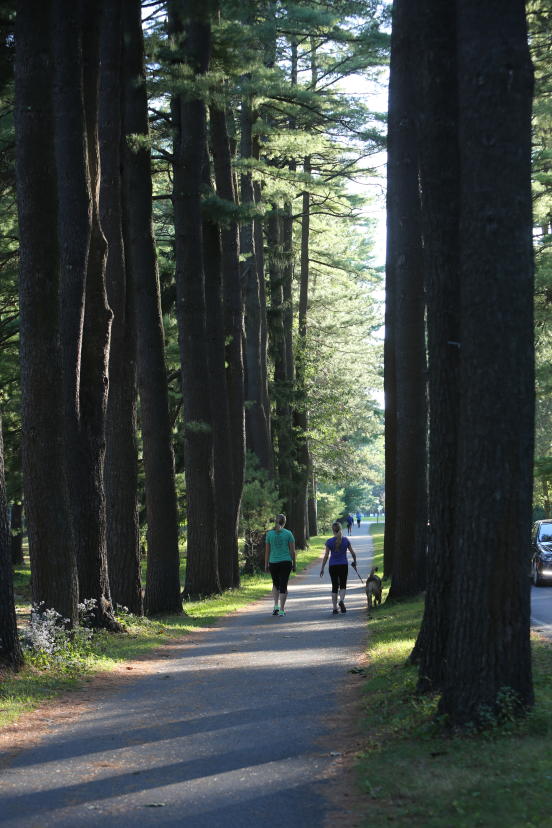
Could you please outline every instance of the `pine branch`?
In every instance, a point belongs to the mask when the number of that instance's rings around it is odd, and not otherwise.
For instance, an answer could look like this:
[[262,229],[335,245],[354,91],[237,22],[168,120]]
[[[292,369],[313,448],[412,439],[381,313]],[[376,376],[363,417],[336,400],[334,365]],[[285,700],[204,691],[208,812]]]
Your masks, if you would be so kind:
[[292,103],[315,114],[324,121],[341,125],[348,131],[359,136],[363,135],[363,130],[356,129],[349,124],[345,119],[326,114],[316,107],[308,104],[306,102],[294,100],[293,101],[283,96],[274,95],[272,99],[285,103]]

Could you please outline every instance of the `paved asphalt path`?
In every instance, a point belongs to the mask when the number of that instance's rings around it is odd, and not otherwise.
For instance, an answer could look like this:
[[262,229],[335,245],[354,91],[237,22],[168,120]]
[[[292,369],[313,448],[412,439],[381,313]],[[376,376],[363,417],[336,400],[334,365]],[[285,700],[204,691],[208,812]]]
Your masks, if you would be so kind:
[[[31,749],[24,750],[11,760],[0,778],[0,822],[3,828],[50,828],[153,826],[189,826],[195,828],[263,828],[267,826],[319,828],[332,807],[324,796],[324,781],[344,746],[330,725],[340,707],[342,689],[363,651],[367,629],[366,601],[361,583],[351,568],[346,613],[332,616],[329,578],[320,579],[318,561],[305,573],[291,580],[286,617],[271,617],[271,599],[265,599],[223,620],[220,627],[192,636],[195,643],[184,646],[150,673],[115,687],[85,709],[85,714],[55,726]],[[365,522],[351,537],[364,578],[371,559],[371,543]],[[351,788],[352,778],[342,783]]]

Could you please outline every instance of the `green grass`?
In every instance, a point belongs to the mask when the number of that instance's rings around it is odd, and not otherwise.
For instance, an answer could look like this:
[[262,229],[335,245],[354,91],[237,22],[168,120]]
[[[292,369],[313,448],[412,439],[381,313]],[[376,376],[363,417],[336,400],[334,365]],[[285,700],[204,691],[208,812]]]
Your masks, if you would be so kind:
[[16,605],[23,608],[31,602],[30,569],[28,564],[23,565],[14,567],[13,574],[13,586]]
[[383,578],[383,542],[385,525],[380,522],[379,524],[370,524],[369,528],[369,532],[372,538],[374,548],[373,555],[373,565],[378,567],[379,576]]
[[[416,668],[404,664],[414,644],[424,605],[421,599],[380,607],[370,622],[369,664],[365,686],[364,750],[359,753],[357,767],[361,788],[366,795],[365,826],[395,825],[452,828],[473,828],[477,826],[495,826],[517,828],[552,825],[552,756],[549,739],[552,732],[552,645],[537,636],[533,637],[533,663],[536,706],[527,717],[483,734],[467,736],[446,736],[433,723],[437,702],[436,697],[415,695]],[[372,528],[377,554],[381,554],[383,526]]]
[[[132,616],[124,619],[126,633],[112,634],[101,631],[95,634],[89,652],[80,656],[78,666],[64,672],[59,669],[39,669],[31,664],[26,664],[19,674],[0,674],[0,728],[12,723],[23,714],[37,707],[45,701],[80,685],[85,677],[115,668],[125,661],[138,659],[175,639],[192,633],[198,629],[213,626],[223,617],[267,595],[272,586],[269,574],[242,576],[240,589],[227,591],[220,595],[199,601],[185,602],[185,615],[170,615],[147,620]],[[21,566],[14,571],[14,584],[18,617],[23,619],[30,611],[30,569]],[[297,552],[297,571],[301,572],[322,555],[325,537],[311,538],[309,550]]]

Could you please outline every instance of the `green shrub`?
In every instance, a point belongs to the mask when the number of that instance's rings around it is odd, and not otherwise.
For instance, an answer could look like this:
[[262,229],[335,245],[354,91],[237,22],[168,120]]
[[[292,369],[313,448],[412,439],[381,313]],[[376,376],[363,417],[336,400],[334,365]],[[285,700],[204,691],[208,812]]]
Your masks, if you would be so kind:
[[75,676],[86,669],[86,658],[91,654],[91,640],[94,632],[90,627],[90,617],[94,611],[95,599],[89,599],[78,605],[79,611],[79,624],[71,629],[68,625],[68,619],[64,619],[59,613],[42,605],[33,605],[31,609],[30,620],[21,637],[25,660],[39,670],[53,670]]

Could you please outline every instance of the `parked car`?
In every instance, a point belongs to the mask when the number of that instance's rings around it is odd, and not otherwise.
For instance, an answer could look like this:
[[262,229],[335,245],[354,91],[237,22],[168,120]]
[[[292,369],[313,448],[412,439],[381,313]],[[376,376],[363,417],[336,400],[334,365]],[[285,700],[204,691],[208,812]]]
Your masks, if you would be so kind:
[[535,586],[539,586],[547,580],[552,581],[552,520],[538,520],[533,526],[531,536],[531,575],[532,581]]

